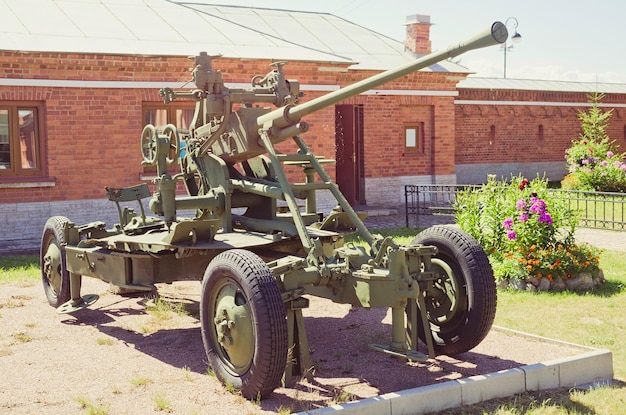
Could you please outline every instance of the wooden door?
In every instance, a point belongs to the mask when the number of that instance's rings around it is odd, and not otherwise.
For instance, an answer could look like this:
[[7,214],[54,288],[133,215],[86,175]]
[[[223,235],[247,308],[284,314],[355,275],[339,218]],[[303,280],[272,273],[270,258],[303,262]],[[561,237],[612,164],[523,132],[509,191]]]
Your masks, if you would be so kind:
[[361,150],[363,138],[363,105],[358,105],[343,104],[336,106],[335,116],[336,172],[336,183],[343,194],[351,205],[355,205],[361,201]]

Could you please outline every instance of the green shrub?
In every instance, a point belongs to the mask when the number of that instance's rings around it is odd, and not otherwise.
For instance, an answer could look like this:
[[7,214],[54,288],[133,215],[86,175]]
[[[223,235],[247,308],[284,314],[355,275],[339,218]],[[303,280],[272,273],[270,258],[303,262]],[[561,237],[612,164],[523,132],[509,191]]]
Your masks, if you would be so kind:
[[611,140],[606,131],[609,125],[609,120],[612,114],[612,110],[604,112],[599,106],[600,102],[605,95],[596,93],[589,95],[589,101],[593,104],[587,112],[579,112],[578,117],[581,122],[582,133],[577,140],[572,141],[572,146],[565,151],[565,156],[570,174],[563,181],[561,186],[565,189],[570,189],[590,191],[617,192],[626,192],[626,165],[623,161],[624,154],[617,154],[618,146]]
[[510,182],[498,181],[491,175],[486,185],[477,190],[466,191],[458,193],[455,204],[456,221],[461,228],[476,238],[488,255],[497,280],[526,279],[530,277],[551,279],[557,275],[563,278],[569,278],[580,272],[598,273],[598,251],[587,244],[579,245],[573,241],[577,218],[564,201],[552,197],[547,188],[547,181],[539,178],[530,181],[522,177],[512,177]]

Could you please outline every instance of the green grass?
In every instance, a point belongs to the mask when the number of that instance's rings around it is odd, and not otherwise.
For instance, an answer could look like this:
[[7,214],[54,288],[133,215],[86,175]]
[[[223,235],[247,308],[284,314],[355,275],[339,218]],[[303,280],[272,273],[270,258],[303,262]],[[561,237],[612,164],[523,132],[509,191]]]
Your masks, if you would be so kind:
[[[626,218],[626,214],[623,203],[615,203],[608,200],[604,202],[599,200],[594,203],[594,202],[583,203],[576,208],[572,208],[578,215],[579,219],[579,223],[597,226],[601,226],[601,221],[608,221],[623,222]],[[610,228],[608,224],[601,227]]]
[[183,366],[182,370],[184,375],[184,378],[188,381],[193,381],[191,369],[187,366]]
[[167,397],[165,393],[166,392],[158,392],[154,395],[155,407],[157,411],[169,412],[167,413],[169,413],[173,411],[173,407],[170,401]]
[[109,415],[109,409],[108,405],[99,406],[92,403],[84,397],[79,397],[75,400],[81,405],[82,413],[88,415]]
[[18,281],[31,280],[35,280],[41,277],[40,271],[39,258],[36,256],[9,256],[0,258],[0,284]]
[[[384,237],[392,237],[396,243],[401,244],[410,244],[420,230],[421,229],[402,227],[401,228],[391,229],[373,229],[369,231],[374,235],[378,234]],[[353,234],[347,235],[345,239],[346,243],[351,242],[358,244],[365,244],[364,240],[355,233]]]
[[171,319],[174,314],[181,316],[187,315],[188,314],[182,302],[178,302],[170,301],[166,299],[159,296],[157,296],[146,301],[146,312],[161,321]]
[[15,339],[14,340],[20,343],[27,343],[33,340],[32,336],[27,333],[21,332],[19,332],[14,334],[11,336]]
[[601,253],[600,264],[605,274],[606,282],[597,289],[588,293],[574,293],[570,292],[554,293],[537,293],[506,291],[498,291],[498,305],[495,324],[506,327],[548,337],[594,347],[610,349],[613,353],[615,374],[617,378],[626,381],[626,346],[622,343],[626,336],[626,322],[622,314],[626,311],[626,270],[622,267],[626,259],[626,254],[612,251]]
[[105,346],[113,345],[115,342],[113,338],[107,337],[100,337],[96,339],[96,343],[99,345],[107,345]]
[[138,387],[146,386],[149,384],[153,383],[153,381],[151,378],[139,376],[137,376],[133,378],[130,382],[133,386]]

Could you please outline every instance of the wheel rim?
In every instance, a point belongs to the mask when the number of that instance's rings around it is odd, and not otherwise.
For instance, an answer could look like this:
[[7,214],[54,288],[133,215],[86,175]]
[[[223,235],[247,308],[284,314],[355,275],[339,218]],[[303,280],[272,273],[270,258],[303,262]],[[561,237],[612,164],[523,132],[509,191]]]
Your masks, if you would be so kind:
[[446,330],[449,330],[448,326],[455,326],[463,320],[465,315],[467,302],[465,297],[462,293],[462,288],[455,273],[449,265],[440,259],[432,258],[433,270],[440,276],[433,283],[426,293],[426,307],[430,321],[437,326],[446,326]]
[[220,359],[234,372],[238,374],[245,373],[251,365],[254,357],[255,342],[254,337],[254,328],[251,310],[247,299],[243,293],[240,286],[230,279],[224,279],[215,286],[210,296],[210,302],[213,306],[210,314],[213,318],[212,340],[215,345],[215,349]]
[[57,297],[61,291],[63,266],[62,261],[62,255],[61,251],[54,241],[55,240],[50,240],[43,258],[43,273],[48,285]]
[[141,149],[144,162],[148,164],[153,164],[156,160],[156,155],[157,151],[156,147],[157,135],[156,129],[153,125],[149,124],[144,127],[142,132],[141,141]]
[[176,127],[171,124],[167,124],[163,130],[163,134],[168,138],[169,142],[169,150],[167,155],[166,160],[168,164],[173,164],[177,162],[180,155],[180,138],[177,131]]

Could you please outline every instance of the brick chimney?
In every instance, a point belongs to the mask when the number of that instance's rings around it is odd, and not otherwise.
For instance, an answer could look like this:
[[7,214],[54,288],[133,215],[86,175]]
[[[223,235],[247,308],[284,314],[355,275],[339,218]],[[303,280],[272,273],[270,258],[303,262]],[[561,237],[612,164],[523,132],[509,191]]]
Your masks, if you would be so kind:
[[430,21],[430,16],[417,14],[415,15],[406,16],[406,38],[404,43],[405,49],[417,54],[428,54],[431,52],[430,29],[431,24]]

